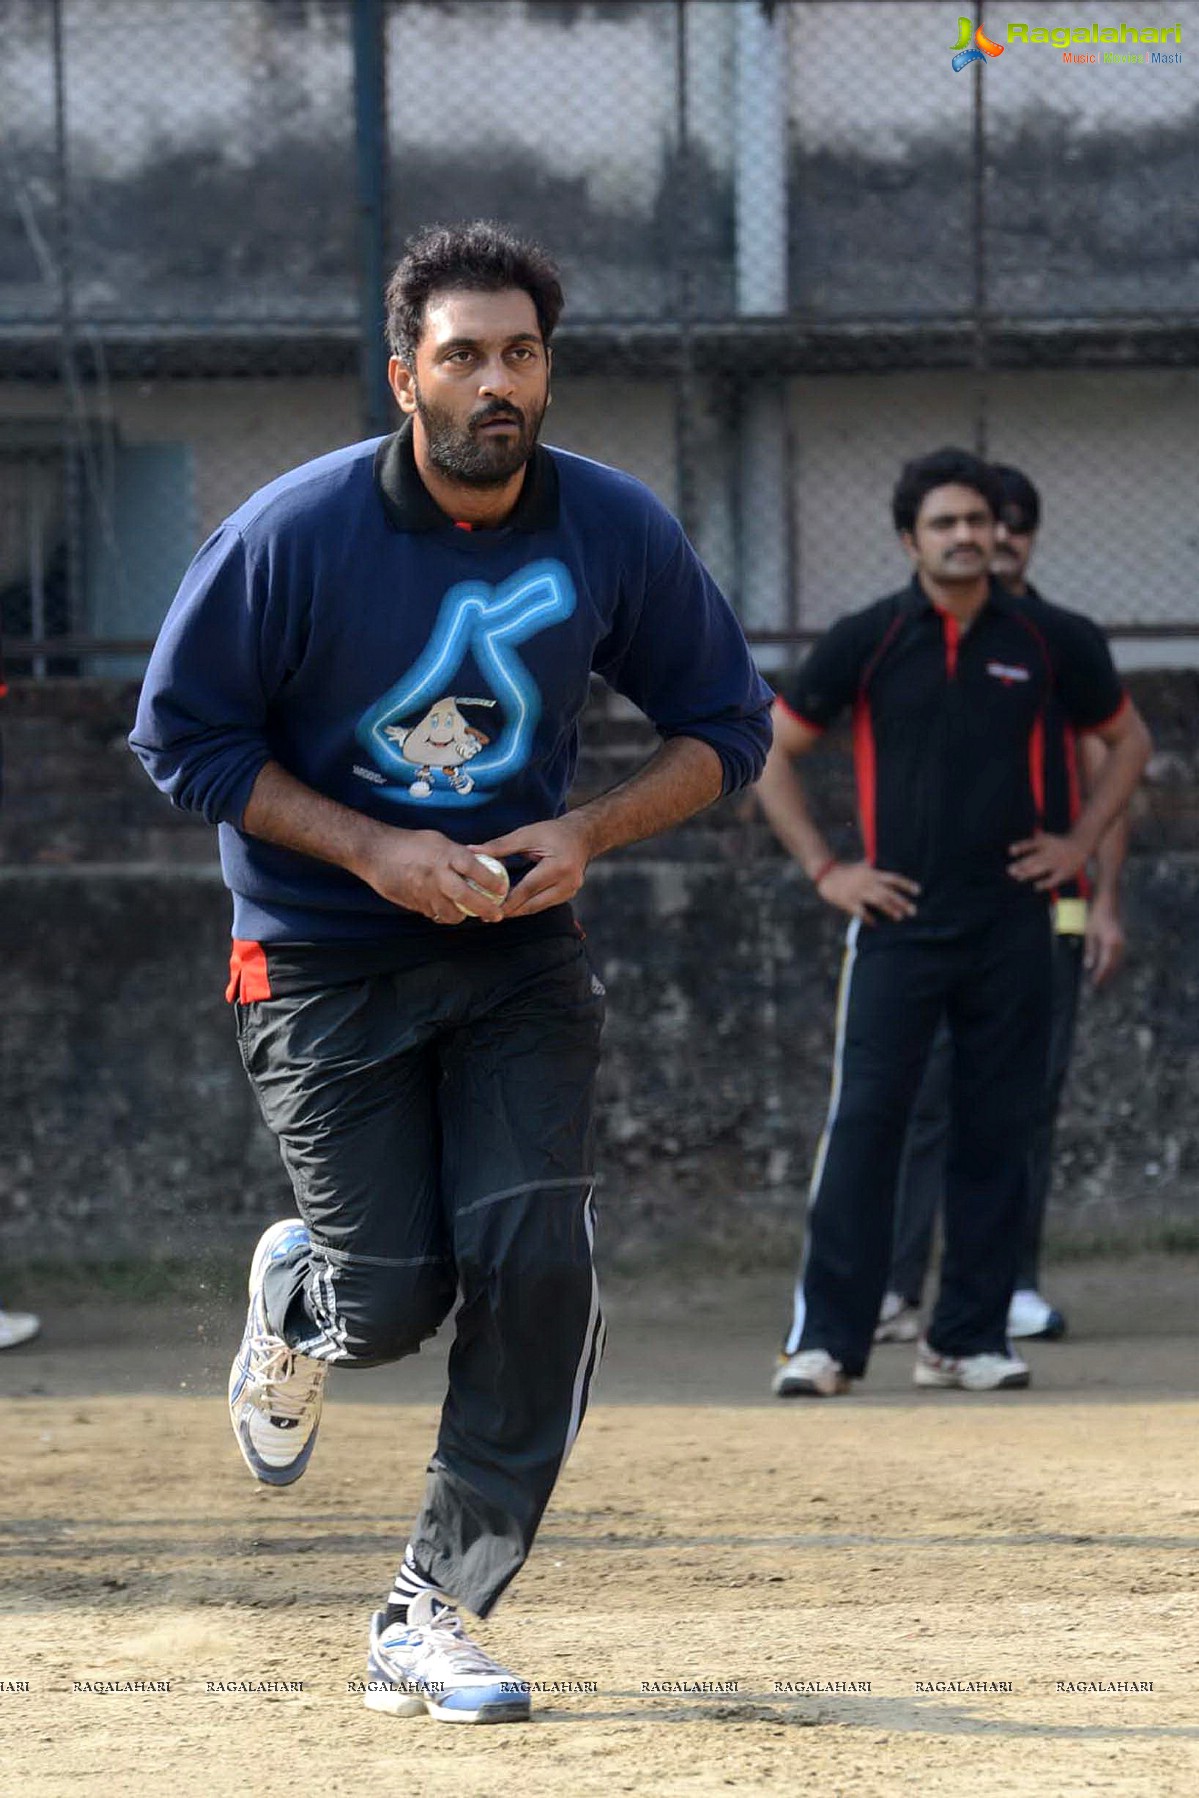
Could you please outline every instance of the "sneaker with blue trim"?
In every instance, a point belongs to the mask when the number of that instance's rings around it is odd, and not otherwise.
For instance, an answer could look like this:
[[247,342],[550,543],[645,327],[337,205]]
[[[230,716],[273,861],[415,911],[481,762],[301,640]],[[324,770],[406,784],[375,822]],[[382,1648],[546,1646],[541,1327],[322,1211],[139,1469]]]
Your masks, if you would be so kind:
[[420,1593],[409,1606],[408,1621],[385,1624],[385,1612],[377,1612],[372,1620],[368,1655],[365,1706],[395,1716],[426,1714],[444,1722],[490,1724],[528,1721],[531,1709],[529,1684],[504,1668],[468,1637],[452,1604],[434,1590]]
[[250,1301],[244,1334],[231,1370],[228,1395],[231,1424],[244,1460],[257,1480],[276,1486],[289,1485],[301,1477],[314,1449],[321,1411],[327,1363],[299,1354],[269,1328],[263,1300],[263,1280],[269,1265],[309,1246],[309,1233],[300,1219],[285,1219],[271,1226],[258,1241],[251,1265],[248,1287]]
[[1007,1322],[1007,1333],[1010,1338],[1020,1339],[1059,1340],[1067,1334],[1067,1321],[1062,1312],[1049,1304],[1035,1289],[1016,1289],[1011,1298]]

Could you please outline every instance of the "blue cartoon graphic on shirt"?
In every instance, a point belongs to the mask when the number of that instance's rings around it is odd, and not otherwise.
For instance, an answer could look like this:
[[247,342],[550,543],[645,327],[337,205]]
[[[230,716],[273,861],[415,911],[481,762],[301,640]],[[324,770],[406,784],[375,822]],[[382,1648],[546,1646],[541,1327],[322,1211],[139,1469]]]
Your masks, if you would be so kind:
[[[560,561],[535,562],[494,587],[481,582],[461,582],[446,593],[425,650],[410,669],[359,721],[356,738],[393,784],[378,790],[399,801],[461,807],[481,804],[528,761],[541,708],[541,693],[516,651],[519,644],[572,615],[577,600],[571,577]],[[454,692],[454,678],[468,658],[491,692],[486,698]],[[478,707],[479,724],[468,715]]]
[[468,723],[460,708],[464,706],[493,707],[497,702],[492,699],[471,699],[443,696],[412,729],[388,724],[384,734],[394,743],[405,760],[418,768],[409,788],[409,795],[416,800],[431,795],[434,770],[442,769],[455,793],[466,794],[473,790],[473,778],[462,770],[459,764],[479,754],[489,741],[488,735]]

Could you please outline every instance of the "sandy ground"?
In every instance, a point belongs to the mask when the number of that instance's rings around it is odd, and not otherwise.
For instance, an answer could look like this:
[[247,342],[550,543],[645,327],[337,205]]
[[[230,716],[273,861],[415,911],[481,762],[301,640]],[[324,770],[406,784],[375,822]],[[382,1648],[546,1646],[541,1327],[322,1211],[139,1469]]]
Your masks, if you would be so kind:
[[[419,1494],[435,1427],[442,1349],[405,1368],[333,1380],[320,1446],[302,1485],[277,1493],[253,1485],[238,1458],[218,1393],[237,1323],[229,1307],[89,1305],[48,1317],[44,1341],[0,1358],[0,1793],[73,1794],[84,1777],[111,1795],[191,1791],[201,1798],[291,1794],[546,1795],[801,1792],[837,1797],[1125,1794],[1155,1798],[1199,1790],[1199,1328],[1195,1258],[1062,1268],[1052,1291],[1072,1312],[1073,1340],[1031,1347],[1036,1387],[1024,1395],[916,1394],[907,1349],[880,1349],[868,1380],[848,1400],[778,1404],[764,1392],[779,1312],[778,1282],[748,1281],[683,1294],[631,1289],[615,1295],[613,1345],[602,1391],[558,1490],[531,1563],[480,1637],[543,1691],[533,1726],[466,1730],[373,1714],[350,1688],[362,1676],[366,1619],[387,1582]],[[75,1691],[75,1682],[170,1682],[170,1690]]]

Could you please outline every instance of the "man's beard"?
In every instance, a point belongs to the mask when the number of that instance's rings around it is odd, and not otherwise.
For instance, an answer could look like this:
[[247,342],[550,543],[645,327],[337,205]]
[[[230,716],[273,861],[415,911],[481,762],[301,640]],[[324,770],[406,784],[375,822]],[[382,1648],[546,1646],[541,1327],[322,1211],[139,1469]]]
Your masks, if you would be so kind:
[[[417,413],[425,430],[430,464],[445,478],[466,486],[484,488],[503,487],[528,462],[534,451],[549,397],[534,414],[497,401],[479,409],[463,428],[451,413],[426,402],[417,388],[415,395]],[[480,435],[477,426],[495,418],[510,418],[518,427],[516,434],[510,437]]]

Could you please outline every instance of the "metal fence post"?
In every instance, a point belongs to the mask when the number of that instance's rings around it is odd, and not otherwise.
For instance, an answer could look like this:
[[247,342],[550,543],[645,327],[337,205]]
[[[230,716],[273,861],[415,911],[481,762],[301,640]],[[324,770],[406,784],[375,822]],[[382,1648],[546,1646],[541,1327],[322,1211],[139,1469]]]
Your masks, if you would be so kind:
[[[987,311],[989,302],[986,231],[986,153],[983,66],[977,63],[973,66],[972,135],[973,332],[973,365],[975,381],[975,453],[985,460],[989,455],[989,379],[990,353],[987,325]],[[975,10],[976,29],[982,22],[982,6],[980,0]]]
[[[79,413],[75,360],[74,231],[67,130],[63,0],[52,0],[52,29],[54,100],[54,149],[56,216],[55,250],[58,293],[59,361],[62,411],[63,491],[66,564],[67,611],[72,628],[79,629],[82,602],[81,507],[80,455],[84,422]],[[33,572],[31,632],[35,640],[44,640],[47,631],[43,570],[40,557]],[[34,678],[43,679],[47,670],[46,657],[37,653],[30,664]]]
[[679,192],[677,215],[679,220],[675,246],[678,318],[678,350],[675,411],[676,511],[687,532],[694,535],[696,527],[695,437],[699,423],[694,358],[695,279],[693,263],[695,222],[689,113],[688,28],[688,0],[675,0],[675,133]]
[[385,0],[353,0],[353,34],[356,165],[359,226],[359,300],[360,372],[364,421],[367,435],[382,435],[392,427],[393,405],[387,378],[387,349],[384,337],[384,289],[387,277],[386,232],[387,163]]
[[[768,0],[738,0],[735,24],[734,101],[735,304],[738,317],[783,318],[788,311],[788,95],[783,14]],[[737,515],[739,526],[738,601],[741,620],[752,629],[778,630],[794,616],[793,540],[788,523],[795,506],[786,381],[768,368],[741,380]]]
[[788,308],[787,90],[782,17],[768,0],[737,0],[734,79],[734,152],[736,311],[739,316],[784,315]]

